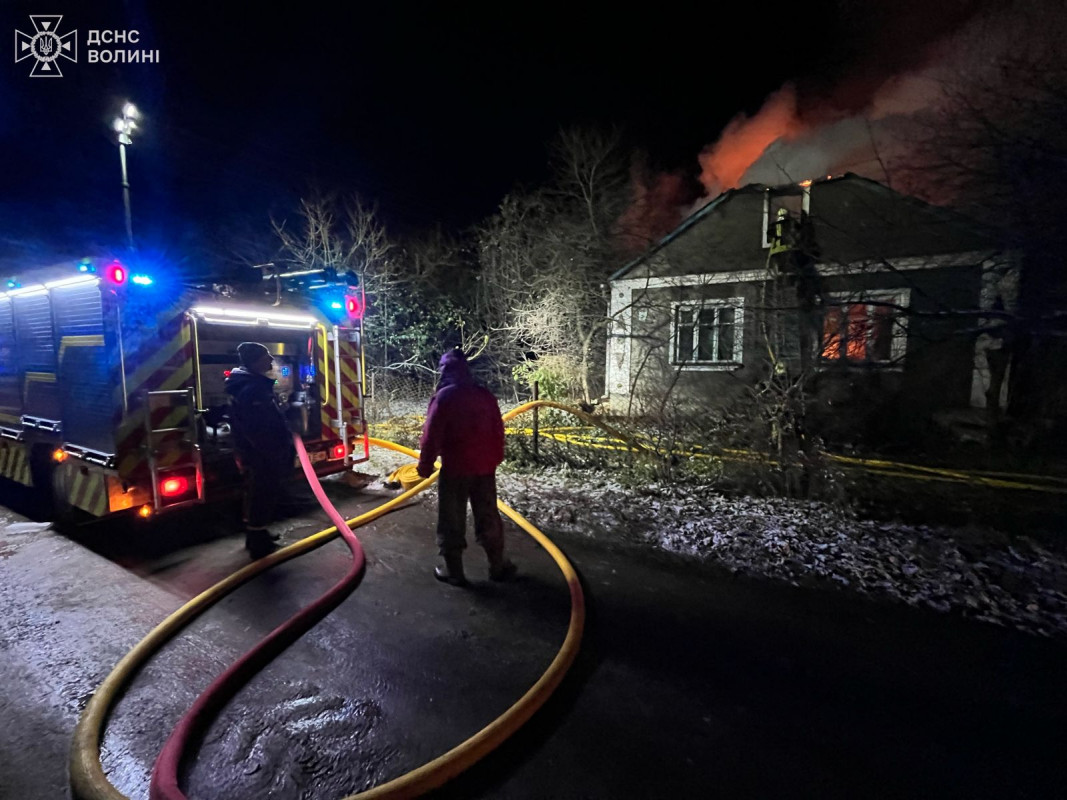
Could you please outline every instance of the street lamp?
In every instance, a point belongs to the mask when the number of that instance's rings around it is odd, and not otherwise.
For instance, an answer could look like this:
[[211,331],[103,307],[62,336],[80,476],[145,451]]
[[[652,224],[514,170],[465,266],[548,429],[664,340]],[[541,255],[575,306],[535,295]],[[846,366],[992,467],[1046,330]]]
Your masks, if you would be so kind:
[[127,174],[125,147],[132,144],[131,135],[137,126],[136,120],[141,116],[136,107],[130,102],[126,102],[123,107],[121,117],[117,117],[112,124],[118,136],[119,143],[126,230],[129,249],[134,251],[129,185]]

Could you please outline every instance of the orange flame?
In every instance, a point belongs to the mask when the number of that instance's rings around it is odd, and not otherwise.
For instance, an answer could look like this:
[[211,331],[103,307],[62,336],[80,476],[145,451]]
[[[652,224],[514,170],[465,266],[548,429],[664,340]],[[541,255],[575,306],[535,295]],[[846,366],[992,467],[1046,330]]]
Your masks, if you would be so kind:
[[756,115],[750,118],[744,114],[738,115],[728,124],[717,142],[698,156],[702,170],[700,180],[712,198],[727,189],[737,187],[745,173],[757,160],[771,144],[780,139],[792,139],[804,132],[808,126],[798,118],[796,104],[796,92],[789,84],[770,96]]

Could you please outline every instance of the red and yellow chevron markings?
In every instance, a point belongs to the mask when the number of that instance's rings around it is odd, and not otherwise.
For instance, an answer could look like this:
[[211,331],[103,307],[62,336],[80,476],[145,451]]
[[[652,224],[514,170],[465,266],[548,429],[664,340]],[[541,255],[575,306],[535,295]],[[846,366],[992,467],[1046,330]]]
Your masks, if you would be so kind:
[[53,485],[56,496],[62,499],[71,506],[85,511],[95,516],[102,516],[108,512],[108,500],[106,476],[102,472],[83,465],[73,460],[68,460],[56,466],[53,476]]
[[53,485],[57,498],[62,498],[67,504],[97,517],[134,507],[152,501],[151,493],[143,487],[130,486],[109,471],[72,459],[56,465],[53,477]]
[[[129,414],[119,422],[116,440],[119,475],[125,479],[146,480],[150,472],[147,459],[144,397],[147,392],[190,388],[193,384],[193,367],[194,353],[190,325],[181,314],[172,320],[161,334],[159,347],[150,353],[128,373],[126,383],[128,396],[132,406]],[[151,423],[152,429],[187,427],[189,423],[187,406],[153,409]],[[156,461],[161,466],[169,466],[180,458],[181,452],[173,454],[168,452]],[[156,443],[157,449],[164,450],[171,443],[165,434]],[[116,389],[117,406],[121,407],[121,386]],[[182,435],[176,432],[175,437],[179,441]]]
[[326,328],[319,325],[316,338],[317,342],[315,362],[316,377],[321,403],[320,423],[321,427],[321,438],[326,440],[337,437],[336,430],[332,424],[337,418],[336,395],[330,380],[331,367],[330,358],[332,354]]
[[343,417],[346,423],[362,428],[361,388],[360,384],[361,378],[361,355],[358,342],[343,340],[338,342],[339,348],[339,359],[341,378],[341,389],[343,408]]
[[0,476],[27,486],[33,486],[28,452],[22,444],[12,441],[0,440]]

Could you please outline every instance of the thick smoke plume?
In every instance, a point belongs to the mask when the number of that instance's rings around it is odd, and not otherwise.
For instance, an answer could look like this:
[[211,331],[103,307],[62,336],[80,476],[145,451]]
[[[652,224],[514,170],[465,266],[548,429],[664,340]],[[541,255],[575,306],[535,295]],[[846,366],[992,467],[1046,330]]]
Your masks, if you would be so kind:
[[679,224],[686,208],[692,204],[693,192],[682,173],[655,172],[650,170],[644,158],[635,158],[631,165],[629,180],[631,198],[628,206],[615,224],[620,248],[623,252],[633,254],[640,253]]
[[[943,149],[945,121],[988,96],[1016,97],[1018,87],[1005,85],[1007,75],[1029,74],[1027,91],[1042,91],[1049,62],[1066,74],[1067,8],[1060,0],[956,0],[933,4],[925,0],[900,0],[892,4],[839,0],[843,21],[838,40],[830,44],[846,53],[834,74],[796,77],[771,94],[755,115],[738,114],[698,156],[703,197],[695,202],[678,175],[657,176],[638,169],[631,175],[632,203],[619,226],[634,233],[625,241],[630,250],[639,251],[727,189],[753,184],[776,185],[854,172],[935,203],[959,204],[959,187],[944,179],[945,168],[961,153],[932,152],[930,141],[939,138]],[[804,52],[825,45],[800,43],[793,57],[802,65]],[[982,167],[972,163],[971,172],[979,175]]]
[[972,77],[977,70],[991,69],[998,55],[1026,41],[1025,29],[1037,24],[1052,5],[1041,0],[1028,0],[986,9],[981,3],[929,4],[943,8],[899,8],[900,18],[876,20],[867,15],[854,20],[851,31],[864,55],[848,67],[848,76],[832,82],[828,90],[790,82],[767,98],[760,110],[750,117],[741,113],[729,123],[718,140],[699,154],[700,178],[710,200],[725,190],[751,183],[780,184],[852,171],[892,185],[895,167],[910,156],[917,126],[937,113],[945,98],[945,87],[962,76]]

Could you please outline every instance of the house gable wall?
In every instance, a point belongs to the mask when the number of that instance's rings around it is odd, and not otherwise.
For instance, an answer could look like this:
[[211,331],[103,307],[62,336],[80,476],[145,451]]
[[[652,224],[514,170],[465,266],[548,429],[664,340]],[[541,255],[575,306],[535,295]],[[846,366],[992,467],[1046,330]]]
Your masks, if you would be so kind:
[[735,191],[712,209],[702,212],[704,216],[661,247],[649,260],[636,266],[625,278],[630,279],[687,275],[766,268],[767,252],[760,243],[763,197],[762,191],[748,189]]
[[[749,187],[729,193],[666,239],[642,262],[636,263],[612,284],[613,327],[609,340],[607,388],[613,408],[636,413],[657,406],[670,390],[672,404],[708,409],[733,403],[764,375],[767,350],[760,310],[769,305],[765,293],[772,285],[761,230],[764,220],[764,188]],[[975,354],[973,337],[964,332],[976,323],[973,317],[945,314],[946,309],[979,309],[983,268],[993,243],[954,216],[893,193],[873,182],[849,178],[814,184],[809,204],[822,256],[818,264],[825,296],[889,290],[905,293],[911,313],[907,318],[906,355],[902,362],[882,366],[823,365],[816,383],[828,404],[843,412],[849,403],[892,398],[903,415],[970,404]],[[697,298],[744,300],[743,363],[703,367],[671,363],[671,304]],[[783,352],[778,355],[795,358],[799,352]]]

